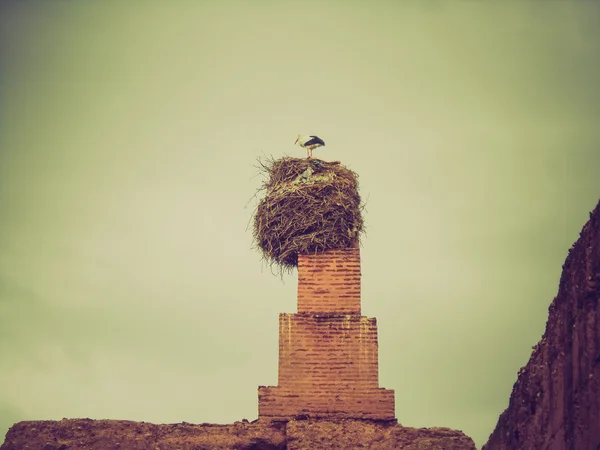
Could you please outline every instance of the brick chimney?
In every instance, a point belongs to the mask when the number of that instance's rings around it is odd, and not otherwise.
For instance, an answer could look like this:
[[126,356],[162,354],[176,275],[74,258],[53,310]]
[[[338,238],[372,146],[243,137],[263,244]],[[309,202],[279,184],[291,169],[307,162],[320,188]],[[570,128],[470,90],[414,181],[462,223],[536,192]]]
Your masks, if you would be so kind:
[[394,391],[378,388],[378,348],[376,319],[361,316],[360,248],[332,250],[317,254],[298,255],[298,314],[281,313],[279,319],[279,366],[278,387],[259,387],[259,418],[286,420],[301,415],[330,418],[353,418],[394,420]]

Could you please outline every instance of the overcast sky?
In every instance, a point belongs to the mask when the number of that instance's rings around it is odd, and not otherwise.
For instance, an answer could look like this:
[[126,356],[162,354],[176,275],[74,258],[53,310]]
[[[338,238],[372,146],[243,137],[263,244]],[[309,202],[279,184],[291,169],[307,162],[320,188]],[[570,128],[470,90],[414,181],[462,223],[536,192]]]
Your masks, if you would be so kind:
[[360,175],[361,193],[367,201],[367,236],[362,240],[363,314],[379,319],[380,386],[396,391],[396,417],[410,427],[444,426],[462,430],[482,446],[505,408],[518,372],[544,331],[548,307],[557,291],[562,263],[600,196],[600,4],[589,1],[522,2],[434,1],[421,2],[291,1],[218,2],[2,1],[0,8],[0,436],[16,421],[84,417],[158,422],[227,423],[257,417],[257,386],[277,384],[278,313],[296,311],[296,272],[279,280],[263,265],[246,228],[256,202],[248,202],[261,182],[254,165],[258,155],[302,156],[306,153],[293,145],[297,133],[317,134],[328,144],[314,156],[340,161]]

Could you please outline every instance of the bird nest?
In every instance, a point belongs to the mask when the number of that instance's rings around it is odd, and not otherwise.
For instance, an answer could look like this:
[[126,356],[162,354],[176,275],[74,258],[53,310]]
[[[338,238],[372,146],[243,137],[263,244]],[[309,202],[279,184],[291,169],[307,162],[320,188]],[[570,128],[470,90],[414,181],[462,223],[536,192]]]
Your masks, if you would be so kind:
[[267,177],[257,194],[264,193],[264,197],[259,202],[255,212],[253,233],[256,247],[261,250],[266,261],[278,267],[281,272],[297,267],[299,254],[316,253],[331,249],[344,249],[358,246],[360,236],[363,231],[362,204],[358,189],[358,175],[337,162],[327,162],[315,159],[302,159],[286,157],[280,159],[259,160],[259,170]]

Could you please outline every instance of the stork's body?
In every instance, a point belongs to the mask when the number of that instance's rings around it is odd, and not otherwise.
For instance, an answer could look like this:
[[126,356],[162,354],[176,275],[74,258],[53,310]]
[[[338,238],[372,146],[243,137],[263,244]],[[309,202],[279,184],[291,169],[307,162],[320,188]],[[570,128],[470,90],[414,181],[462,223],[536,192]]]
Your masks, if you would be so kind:
[[325,142],[317,136],[306,136],[298,135],[295,143],[299,144],[299,145],[307,150],[307,155],[308,159],[312,159],[312,150],[318,147],[325,146]]

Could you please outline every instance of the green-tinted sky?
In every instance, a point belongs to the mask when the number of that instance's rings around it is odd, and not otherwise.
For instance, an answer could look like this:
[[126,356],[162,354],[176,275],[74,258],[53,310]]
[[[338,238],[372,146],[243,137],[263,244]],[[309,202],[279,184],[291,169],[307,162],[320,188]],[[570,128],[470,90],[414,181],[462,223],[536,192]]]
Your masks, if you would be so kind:
[[295,312],[296,274],[279,279],[263,266],[246,229],[254,204],[245,207],[260,182],[253,166],[258,155],[305,155],[292,145],[297,133],[318,134],[328,145],[314,155],[340,161],[360,174],[368,231],[362,249],[364,314],[379,318],[380,386],[396,390],[396,415],[402,424],[416,427],[443,426],[461,429],[482,445],[505,407],[518,371],[543,332],[549,304],[556,293],[562,262],[600,196],[600,4],[589,1],[480,2],[476,1],[365,2],[35,1],[1,1],[0,7],[0,435],[16,420],[76,417],[225,423],[257,416],[257,386],[277,384],[278,312]]

